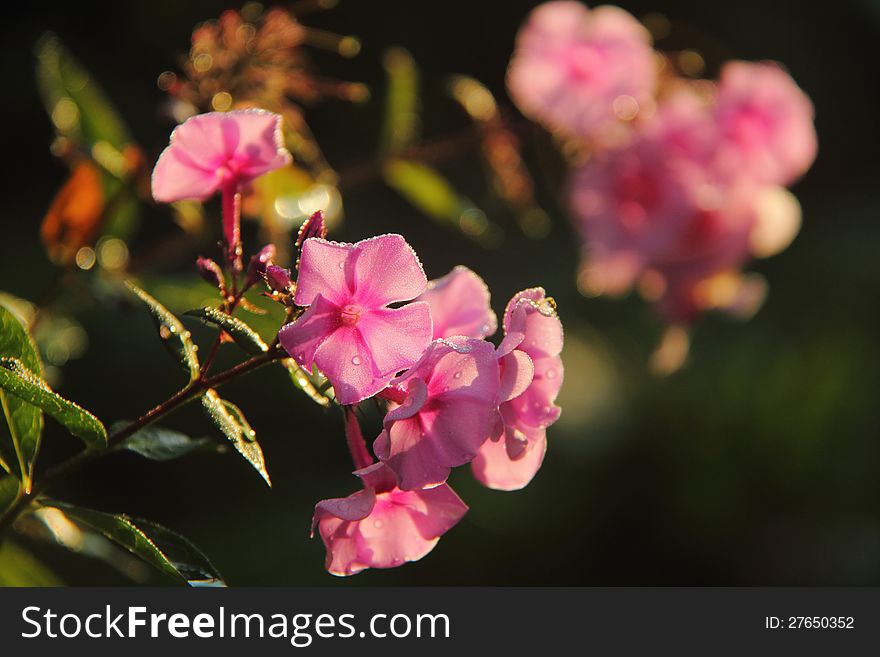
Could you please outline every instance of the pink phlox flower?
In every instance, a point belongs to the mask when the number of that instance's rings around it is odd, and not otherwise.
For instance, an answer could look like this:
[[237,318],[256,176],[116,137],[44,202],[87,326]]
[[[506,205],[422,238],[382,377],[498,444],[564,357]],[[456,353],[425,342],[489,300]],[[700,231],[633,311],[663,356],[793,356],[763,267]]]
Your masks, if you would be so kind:
[[312,527],[313,534],[316,527],[327,549],[326,568],[331,574],[342,576],[355,574],[367,568],[389,568],[420,559],[432,550],[441,536],[455,525],[469,509],[451,488],[445,484],[424,490],[405,491],[397,487],[394,475],[383,463],[377,463],[355,472],[363,481],[364,489],[344,498],[323,500],[316,505]]
[[503,323],[505,336],[497,352],[501,368],[501,399],[500,412],[503,422],[503,431],[499,438],[485,442],[472,464],[472,470],[479,481],[492,488],[503,490],[516,490],[528,484],[542,464],[546,448],[546,428],[558,420],[561,410],[555,403],[563,381],[564,369],[560,354],[563,346],[563,328],[553,305],[547,298],[543,288],[532,288],[520,292],[511,299],[505,311]]
[[498,362],[493,345],[485,340],[457,336],[433,341],[420,362],[391,382],[391,387],[401,392],[400,404],[393,404],[384,421],[384,429],[374,443],[374,453],[396,473],[400,488],[407,490],[426,488],[445,482],[452,468],[469,462],[477,453],[481,445],[499,429],[498,400],[500,383]]
[[614,102],[622,102],[637,111],[639,106],[650,102],[656,79],[656,67],[649,33],[632,15],[617,7],[603,6],[590,10],[580,2],[562,0],[540,4],[531,14],[517,37],[516,49],[509,66],[507,84],[512,99],[526,115],[565,135],[600,139],[620,123]]
[[484,281],[469,268],[459,265],[443,277],[430,281],[426,290],[416,299],[430,304],[433,323],[433,339],[452,337],[458,335],[475,338],[482,338],[492,335],[497,329],[497,318],[490,305],[490,292]]
[[155,200],[161,202],[172,202],[187,199],[207,199],[226,185],[238,186],[290,163],[291,156],[284,146],[280,115],[263,110],[250,109],[227,112],[214,112],[193,116],[175,128],[171,136],[169,145],[159,157],[152,175],[152,193]]
[[808,170],[815,159],[817,152],[817,137],[813,121],[814,111],[810,99],[781,67],[773,63],[754,63],[734,61],[725,64],[721,72],[717,96],[716,117],[721,135],[719,150],[720,164],[730,171],[743,171],[759,182],[788,185]]
[[431,341],[432,325],[429,305],[424,302],[413,302],[398,308],[390,308],[390,304],[411,300],[423,292],[428,281],[413,248],[400,235],[388,234],[351,244],[331,242],[318,238],[306,239],[303,245],[294,303],[309,307],[298,319],[282,328],[279,334],[280,343],[298,363],[309,370],[315,364],[332,384],[339,404],[353,404],[380,392],[396,374],[419,360]]
[[749,238],[757,219],[756,202],[759,183],[746,175],[732,175],[716,166],[717,131],[708,106],[693,96],[681,93],[659,108],[655,119],[645,124],[633,141],[624,147],[605,151],[574,171],[571,186],[572,207],[585,242],[585,261],[581,283],[590,294],[624,294],[649,274],[655,302],[684,282],[688,286],[720,271],[739,268],[750,256]]

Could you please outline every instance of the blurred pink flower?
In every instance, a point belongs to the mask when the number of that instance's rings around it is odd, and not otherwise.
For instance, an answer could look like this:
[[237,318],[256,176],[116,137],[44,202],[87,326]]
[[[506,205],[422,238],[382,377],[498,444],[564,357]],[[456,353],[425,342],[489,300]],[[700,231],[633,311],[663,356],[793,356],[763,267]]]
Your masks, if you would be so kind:
[[472,464],[473,471],[478,480],[491,488],[503,490],[517,490],[528,484],[541,466],[546,449],[546,428],[558,419],[561,409],[554,403],[562,385],[564,370],[560,354],[563,346],[563,329],[554,307],[542,288],[531,288],[518,293],[508,302],[503,321],[505,336],[497,352],[501,366],[501,414],[504,426],[503,436],[484,442]]
[[284,146],[280,116],[264,110],[249,109],[226,112],[214,112],[194,116],[175,128],[171,136],[169,145],[159,157],[152,175],[152,194],[156,201],[165,203],[188,199],[207,199],[226,185],[238,186],[259,176],[286,165],[292,160]]
[[650,283],[642,288],[670,319],[689,321],[698,310],[690,292],[699,281],[725,270],[738,269],[750,256],[750,237],[757,220],[756,204],[762,186],[745,174],[737,176],[716,167],[716,133],[706,107],[692,97],[682,96],[659,108],[656,117],[639,131],[634,140],[623,148],[603,151],[573,173],[571,192],[572,207],[585,242],[585,262],[581,277],[582,290],[590,294],[625,294],[638,282]]
[[354,404],[375,394],[384,388],[395,374],[417,362],[431,341],[432,327],[429,304],[418,301],[398,308],[388,308],[389,304],[411,300],[424,291],[427,281],[421,264],[411,246],[400,235],[388,234],[350,244],[330,242],[319,238],[306,239],[303,245],[294,303],[309,307],[298,319],[282,328],[279,334],[280,343],[298,363],[309,370],[314,363],[333,385],[339,404]]
[[327,549],[326,568],[331,574],[343,576],[355,574],[367,568],[389,568],[420,559],[432,550],[442,535],[456,524],[467,511],[467,507],[450,487],[444,484],[425,490],[404,491],[397,487],[393,473],[383,464],[377,463],[354,473],[363,480],[364,489],[345,498],[324,500],[316,505],[313,521]]
[[542,4],[533,11],[519,33],[515,51],[508,70],[507,84],[511,97],[523,113],[551,129],[571,136],[600,138],[619,121],[620,104],[626,105],[627,119],[643,104],[650,102],[656,79],[655,61],[648,32],[632,15],[617,7],[603,6],[590,10],[578,1],[561,0]]
[[416,299],[430,304],[433,323],[433,339],[452,337],[458,335],[475,338],[483,338],[493,334],[497,328],[497,318],[490,305],[490,293],[484,281],[469,268],[459,265],[443,277],[429,281],[427,290]]
[[483,340],[463,337],[454,337],[433,342],[419,363],[391,382],[392,406],[384,419],[384,430],[374,442],[374,453],[396,473],[401,489],[408,490],[430,487],[445,482],[452,467],[462,465],[473,459],[480,447],[499,427],[498,403],[499,387],[499,368],[493,344]]
[[817,152],[817,140],[813,119],[814,113],[812,103],[789,75],[776,64],[735,61],[726,64],[721,71],[717,97],[716,115],[721,137],[719,156],[723,167],[732,171],[743,171],[758,181],[785,185],[790,183],[807,171],[815,159]]

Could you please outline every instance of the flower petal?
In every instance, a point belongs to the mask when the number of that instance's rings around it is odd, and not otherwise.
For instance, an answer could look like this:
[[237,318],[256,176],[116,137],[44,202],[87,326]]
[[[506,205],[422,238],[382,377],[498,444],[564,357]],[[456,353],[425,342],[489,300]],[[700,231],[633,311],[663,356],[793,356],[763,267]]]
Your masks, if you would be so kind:
[[234,161],[241,181],[247,181],[291,163],[291,156],[284,146],[284,139],[281,127],[281,115],[258,109],[247,109],[223,113],[222,129],[226,146]]
[[279,341],[286,351],[301,365],[310,370],[314,361],[316,351],[327,338],[340,327],[338,308],[318,293],[311,305],[297,320],[282,327],[279,333]]
[[431,318],[429,305],[423,302],[414,302],[400,308],[383,308],[365,312],[358,321],[357,328],[370,351],[376,376],[392,375],[417,362],[421,357],[431,341]]
[[341,325],[318,346],[313,359],[320,370],[332,383],[338,403],[345,405],[354,404],[374,395],[385,387],[392,377],[393,373],[383,376],[375,376],[376,367],[373,362],[370,348],[365,344],[356,327]]
[[156,164],[152,174],[152,195],[157,202],[168,203],[188,199],[205,200],[214,194],[220,187],[221,179],[213,169],[206,169],[186,156],[184,152],[173,143],[163,151]]
[[540,468],[546,452],[546,435],[543,429],[528,432],[528,446],[522,455],[516,461],[510,458],[504,440],[485,442],[471,466],[474,476],[487,487],[497,490],[511,491],[521,489],[529,483]]
[[309,306],[319,294],[339,306],[344,305],[351,297],[346,280],[346,267],[353,250],[353,245],[332,242],[319,238],[311,238],[304,241],[299,266],[299,272],[294,300],[297,305]]
[[427,279],[421,264],[415,252],[402,236],[397,234],[389,234],[375,237],[358,242],[354,246],[357,256],[355,268],[355,299],[361,305],[367,308],[379,308],[395,302],[406,301],[413,299],[423,292],[427,285]]
[[534,359],[534,377],[525,392],[501,406],[501,411],[507,424],[523,430],[524,426],[544,428],[554,423],[559,417],[561,410],[554,402],[561,388],[564,372],[563,364],[559,356]]
[[501,375],[499,393],[499,400],[503,402],[508,401],[522,394],[528,388],[534,377],[535,369],[532,359],[523,351],[516,349],[499,359],[500,371]]
[[433,338],[444,338],[458,335],[476,338],[482,338],[493,334],[497,328],[497,318],[490,305],[490,293],[485,283],[476,273],[464,266],[457,266],[444,277],[428,282],[428,289],[419,296],[417,300],[429,302],[434,328]]

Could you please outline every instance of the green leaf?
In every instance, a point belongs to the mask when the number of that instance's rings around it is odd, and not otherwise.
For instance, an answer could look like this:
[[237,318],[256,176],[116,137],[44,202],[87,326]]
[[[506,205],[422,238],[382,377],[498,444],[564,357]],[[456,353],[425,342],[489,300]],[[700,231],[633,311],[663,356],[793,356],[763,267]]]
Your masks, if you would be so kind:
[[73,140],[90,152],[110,146],[119,153],[132,141],[127,128],[120,115],[91,76],[71,54],[54,34],[48,33],[37,43],[35,52],[37,60],[37,83],[48,113],[59,133]]
[[14,504],[18,497],[20,489],[20,483],[18,479],[11,475],[0,475],[0,517],[10,507]]
[[192,341],[190,332],[186,329],[180,320],[149,294],[130,281],[124,282],[128,289],[147,305],[155,321],[161,339],[168,350],[189,373],[191,381],[197,379],[200,373],[200,368],[197,353],[197,348]]
[[[43,416],[40,409],[14,396],[10,396],[4,389],[0,391],[0,401],[9,431],[0,435],[0,465],[9,472],[23,480],[29,489],[33,465],[39,450],[43,426]],[[4,305],[0,305],[0,357],[16,358],[31,371],[42,375],[42,365],[35,344],[17,315]]]
[[153,522],[124,515],[116,515],[74,506],[63,502],[52,501],[45,504],[62,510],[68,517],[95,530],[162,572],[190,586],[225,586],[222,577],[204,554],[186,538]]
[[248,353],[254,355],[267,351],[268,347],[259,335],[249,326],[241,320],[228,314],[221,310],[213,307],[205,307],[184,312],[184,316],[192,316],[219,327],[228,333],[233,339],[238,344]]
[[[206,438],[192,438],[182,433],[153,425],[141,429],[124,440],[117,448],[134,452],[146,458],[157,461],[167,461],[179,458],[212,445],[212,441]],[[114,425],[111,429],[111,434],[127,425],[127,422],[121,422]]]
[[399,158],[391,158],[384,163],[382,171],[385,182],[418,209],[433,218],[458,230],[466,236],[488,246],[497,245],[501,237],[501,230],[496,224],[490,223],[484,212],[473,204],[468,198],[458,193],[450,182],[436,169],[421,162]]
[[388,161],[383,168],[383,176],[388,184],[420,210],[437,219],[456,222],[469,204],[466,200],[459,196],[451,184],[434,167],[415,161],[395,158]]
[[39,561],[12,541],[6,540],[0,546],[0,587],[41,587],[62,586],[63,584],[55,574]]
[[92,414],[75,404],[63,398],[51,390],[46,383],[32,372],[18,359],[2,357],[0,361],[0,388],[21,400],[42,410],[67,428],[70,433],[79,438],[90,448],[104,446],[107,442],[107,432],[103,424]]
[[202,397],[202,403],[205,409],[215,423],[240,454],[253,466],[271,487],[271,482],[266,467],[261,447],[256,440],[255,433],[245,419],[241,411],[235,405],[220,398],[216,391],[210,389]]
[[284,359],[281,364],[286,368],[291,379],[295,386],[304,392],[308,397],[321,406],[328,407],[331,403],[330,398],[322,393],[314,383],[305,370],[298,366],[293,359]]
[[384,55],[383,62],[387,76],[387,85],[385,115],[380,145],[381,151],[385,154],[398,153],[416,143],[419,137],[420,127],[419,73],[415,62],[409,52],[401,48],[391,48]]

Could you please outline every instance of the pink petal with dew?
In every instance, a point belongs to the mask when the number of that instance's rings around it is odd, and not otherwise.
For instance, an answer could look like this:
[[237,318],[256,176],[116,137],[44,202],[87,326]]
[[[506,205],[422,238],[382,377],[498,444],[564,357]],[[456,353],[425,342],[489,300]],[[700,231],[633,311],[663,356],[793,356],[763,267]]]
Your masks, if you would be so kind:
[[428,289],[417,298],[430,304],[434,328],[433,338],[437,339],[459,335],[476,338],[482,338],[493,334],[497,328],[497,318],[490,305],[490,293],[484,281],[475,273],[466,267],[459,265],[446,275],[428,283]]
[[[440,537],[458,522],[467,510],[467,505],[445,484],[429,490],[405,492],[395,488],[390,480],[390,473],[384,465],[376,464],[355,473],[363,478],[366,489],[343,499],[327,500],[318,503],[313,521],[327,549],[326,567],[329,572],[338,575],[351,575],[370,567],[389,568],[420,559],[433,549]],[[378,483],[381,488],[372,488]]]
[[419,560],[431,551],[442,535],[458,522],[467,510],[466,506],[448,485],[442,485],[429,490],[403,491],[398,490],[378,496],[376,506],[371,516],[358,524],[363,543],[368,546],[370,566],[380,568],[396,567],[406,562]]
[[396,405],[386,414],[385,421],[390,422],[395,422],[411,418],[421,410],[428,398],[428,390],[427,386],[421,378],[413,378],[407,381],[407,394],[406,398],[402,404]]
[[353,245],[332,242],[319,238],[311,238],[304,241],[299,264],[299,272],[294,302],[300,306],[307,306],[313,303],[315,297],[320,294],[338,306],[343,306],[351,299],[351,291],[346,282],[346,274],[347,264],[353,250]]
[[373,361],[370,347],[365,343],[356,327],[341,325],[321,342],[314,355],[314,362],[333,385],[337,402],[343,405],[354,404],[374,395],[386,386],[393,374],[377,375],[377,369]]
[[522,351],[516,349],[499,359],[500,373],[499,401],[503,402],[508,401],[522,394],[533,381],[535,370],[534,363],[529,355]]
[[497,490],[510,491],[522,489],[531,481],[541,466],[546,453],[547,442],[544,430],[528,431],[527,446],[518,459],[512,460],[509,455],[505,440],[487,441],[481,448],[477,456],[472,463],[472,471],[476,479],[488,487]]
[[392,410],[385,418],[385,431],[375,440],[374,451],[398,475],[400,488],[408,490],[435,485],[445,481],[451,468],[465,463],[472,459],[482,443],[496,432],[499,384],[498,364],[491,344],[482,340],[467,338],[435,341],[418,364],[393,383],[407,388],[412,396],[420,388],[412,380],[421,379],[427,387],[427,399],[416,413],[398,421],[399,409]]
[[431,316],[428,304],[420,302],[414,302],[399,308],[381,308],[364,312],[357,321],[357,328],[370,352],[376,375],[394,374],[416,363],[421,357],[431,341]]
[[279,341],[286,351],[301,365],[310,370],[314,361],[315,353],[327,337],[340,327],[339,308],[319,294],[313,301],[312,305],[297,319],[281,328],[279,332]]
[[368,308],[382,307],[395,302],[408,301],[416,297],[423,292],[427,284],[427,279],[421,264],[415,252],[402,236],[397,234],[387,234],[360,241],[353,246],[356,252],[354,295],[356,302]]
[[561,410],[554,402],[562,385],[563,375],[563,366],[560,356],[534,359],[534,378],[527,388],[521,395],[502,405],[501,412],[507,425],[519,428],[525,426],[543,428],[551,425],[559,418]]
[[563,329],[553,306],[547,299],[543,288],[531,288],[517,293],[508,304],[504,316],[505,333],[520,333],[525,337],[516,347],[534,358],[557,355],[561,352],[563,344]]

